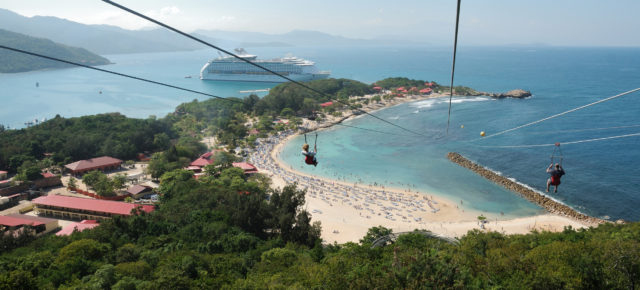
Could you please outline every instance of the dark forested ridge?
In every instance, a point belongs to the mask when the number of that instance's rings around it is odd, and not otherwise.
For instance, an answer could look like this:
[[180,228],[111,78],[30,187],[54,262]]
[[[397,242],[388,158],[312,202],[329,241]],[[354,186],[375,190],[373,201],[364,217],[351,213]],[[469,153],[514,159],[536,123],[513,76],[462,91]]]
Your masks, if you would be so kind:
[[[57,43],[47,39],[33,37],[0,29],[0,44],[15,48],[46,55],[91,66],[109,64],[109,60],[82,48],[72,47]],[[11,51],[4,49],[0,49],[0,73],[13,73],[44,69],[72,67],[72,65],[40,58]]]

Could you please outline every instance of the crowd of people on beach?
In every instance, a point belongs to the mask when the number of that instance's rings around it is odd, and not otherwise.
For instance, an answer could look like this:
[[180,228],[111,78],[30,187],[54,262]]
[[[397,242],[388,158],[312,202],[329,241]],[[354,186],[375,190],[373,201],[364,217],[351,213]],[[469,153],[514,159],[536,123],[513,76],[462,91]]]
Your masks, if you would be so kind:
[[[306,197],[320,200],[331,206],[335,204],[347,205],[358,211],[361,217],[370,219],[372,215],[382,216],[391,221],[398,221],[424,223],[423,219],[419,215],[427,212],[436,213],[440,210],[435,206],[439,203],[425,195],[414,193],[409,189],[404,192],[385,189],[383,184],[360,184],[356,183],[350,184],[340,181],[333,181],[323,178],[304,175],[284,168],[273,158],[271,153],[277,145],[290,136],[297,133],[292,130],[288,130],[266,138],[258,139],[256,147],[246,160],[263,171],[267,171],[283,180],[288,184],[296,183],[299,188],[305,189],[307,193]],[[311,214],[322,214],[321,209],[311,209]]]

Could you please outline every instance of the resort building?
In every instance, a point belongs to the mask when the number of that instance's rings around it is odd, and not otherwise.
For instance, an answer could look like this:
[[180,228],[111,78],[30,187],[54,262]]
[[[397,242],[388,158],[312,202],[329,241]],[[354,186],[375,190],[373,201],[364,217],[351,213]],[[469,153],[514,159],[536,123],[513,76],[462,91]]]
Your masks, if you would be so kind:
[[37,235],[41,235],[52,231],[58,228],[58,221],[55,219],[44,218],[19,214],[12,214],[5,216],[0,216],[0,227],[4,230],[24,230],[24,226],[31,226],[35,232],[33,232]]
[[192,162],[189,167],[197,167],[201,168],[214,163],[215,159],[214,160],[214,156],[217,151],[212,151],[203,154],[197,159]]
[[102,220],[110,218],[114,216],[127,216],[132,215],[132,210],[137,209],[141,210],[145,212],[150,212],[154,210],[154,206],[148,205],[141,205],[122,202],[73,197],[54,195],[49,195],[36,198],[32,202],[34,206],[34,210],[38,215],[47,216],[64,219],[87,220]]
[[234,166],[232,167],[237,167],[243,169],[245,174],[249,174],[258,173],[258,170],[253,164],[245,162],[235,162],[231,164]]
[[88,172],[95,170],[106,171],[112,170],[119,169],[123,162],[122,160],[106,156],[84,160],[77,161],[64,166],[70,171],[72,175],[81,175]]
[[133,198],[138,199],[152,191],[152,188],[147,186],[136,184],[126,190],[127,193]]

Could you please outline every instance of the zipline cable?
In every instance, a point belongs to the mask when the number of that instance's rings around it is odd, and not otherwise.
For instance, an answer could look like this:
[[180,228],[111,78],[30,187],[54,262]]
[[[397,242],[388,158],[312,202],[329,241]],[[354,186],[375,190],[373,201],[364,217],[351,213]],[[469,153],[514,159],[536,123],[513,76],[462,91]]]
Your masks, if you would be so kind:
[[[0,45],[0,48],[12,51],[42,58],[50,60],[69,64],[102,72],[116,75],[128,78],[146,82],[176,89],[193,93],[207,96],[240,104],[244,104],[244,102],[236,99],[229,98],[225,98],[202,92],[180,87],[165,83],[155,81],[121,73],[82,64],[49,56],[44,55],[15,48]],[[400,136],[410,136],[408,135],[403,135],[370,129],[347,125],[341,124],[339,123],[338,125],[385,134]]]
[[[606,137],[590,139],[574,141],[566,142],[560,142],[560,144],[565,145],[583,143],[599,141],[613,139],[625,138],[629,137],[640,136],[640,133],[633,133],[631,134],[620,135],[614,136]],[[521,145],[506,145],[502,146],[498,145],[494,146],[488,145],[475,145],[479,147],[490,148],[519,148],[540,147],[557,146],[556,143],[551,143],[549,144],[543,144]]]
[[126,74],[99,68],[94,67],[70,61],[57,58],[23,50],[5,46],[0,44],[0,48],[10,50],[16,52],[30,55],[42,58],[60,62],[69,64],[90,69],[124,77],[146,82],[154,84],[172,88],[197,94],[203,95],[215,98],[234,102],[244,104],[242,101],[234,99],[225,98],[206,93],[184,88],[164,83],[138,77]]
[[337,125],[352,128],[369,131],[378,133],[391,135],[409,137],[414,137],[414,135],[406,135],[398,134],[387,132],[380,131],[372,129],[365,128],[348,125],[340,123],[336,123],[335,125]]
[[640,88],[635,88],[637,89],[630,90],[617,95],[613,96],[585,105],[560,113],[532,122],[499,132],[494,134],[488,135],[482,138],[477,139],[475,140],[480,140],[485,139],[503,134],[512,131],[533,125],[551,119],[579,110],[601,103],[635,92],[640,90]]
[[548,131],[532,132],[528,133],[529,135],[534,134],[545,134],[566,133],[572,133],[579,132],[592,131],[607,130],[616,129],[635,128],[640,127],[640,125],[635,125],[620,126],[608,127],[591,128],[581,129],[576,129],[560,130]]
[[[168,29],[193,40],[227,54],[237,59],[242,61],[278,76],[293,83],[305,88],[318,94],[332,99],[331,96],[304,84],[287,77],[274,71],[228,51],[221,48],[201,39],[184,32],[166,24],[128,8],[109,0],[101,0],[104,2],[118,8]],[[425,137],[428,137],[423,134],[406,128],[391,122],[358,108],[354,108],[356,110],[373,117],[381,121],[411,133]],[[338,99],[334,100],[348,106],[352,106],[349,103]]]
[[451,113],[452,101],[454,81],[455,64],[456,58],[457,45],[458,35],[459,20],[461,0],[458,0],[457,3],[456,21],[455,30],[454,44],[453,51],[453,55],[451,75],[450,92],[449,104],[448,113],[447,126],[446,130],[447,136],[449,130]]

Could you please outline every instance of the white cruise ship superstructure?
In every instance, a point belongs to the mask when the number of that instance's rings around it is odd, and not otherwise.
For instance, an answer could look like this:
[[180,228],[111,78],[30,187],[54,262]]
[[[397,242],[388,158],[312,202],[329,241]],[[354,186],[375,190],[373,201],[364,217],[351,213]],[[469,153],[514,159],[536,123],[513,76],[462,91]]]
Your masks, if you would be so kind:
[[[272,82],[286,82],[287,80],[232,56],[221,56],[206,63],[201,70],[200,74],[200,78],[204,80],[239,81]],[[295,57],[289,56],[281,58],[266,60],[259,60],[256,55],[249,54],[242,48],[235,49],[237,55],[269,69],[296,81],[308,81],[328,78],[331,72],[325,71],[321,71],[317,69],[314,62]]]

